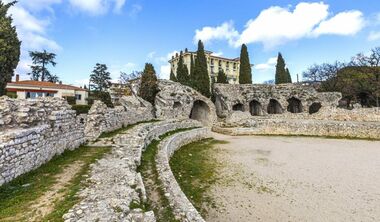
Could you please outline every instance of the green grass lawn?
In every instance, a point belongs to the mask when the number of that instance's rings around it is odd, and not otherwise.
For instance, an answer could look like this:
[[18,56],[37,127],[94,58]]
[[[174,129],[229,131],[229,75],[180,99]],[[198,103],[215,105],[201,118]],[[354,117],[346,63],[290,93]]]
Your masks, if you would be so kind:
[[204,139],[184,146],[180,149],[176,151],[170,160],[170,165],[173,173],[182,190],[198,211],[204,218],[207,214],[207,210],[204,206],[211,207],[216,207],[215,203],[208,193],[209,188],[219,180],[217,173],[217,169],[221,166],[217,161],[212,152],[216,152],[216,145],[228,143],[226,142],[213,139]]
[[57,182],[56,175],[60,174],[72,163],[80,161],[81,167],[79,171],[60,192],[66,192],[62,199],[56,200],[54,203],[54,210],[44,218],[39,218],[40,221],[63,221],[62,217],[79,199],[75,195],[81,187],[86,186],[82,181],[86,178],[84,177],[89,171],[89,165],[102,157],[105,153],[109,152],[112,148],[98,147],[100,148],[82,146],[81,147],[72,151],[66,151],[61,155],[55,157],[47,163],[32,171],[18,177],[12,181],[0,187],[0,221],[28,221],[26,214],[33,211],[31,204],[54,186]]

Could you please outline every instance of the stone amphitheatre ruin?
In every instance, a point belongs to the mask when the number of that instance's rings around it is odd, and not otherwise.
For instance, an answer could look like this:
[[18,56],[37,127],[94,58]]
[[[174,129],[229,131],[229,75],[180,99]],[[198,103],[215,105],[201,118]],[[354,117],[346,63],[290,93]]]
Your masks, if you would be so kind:
[[[146,195],[143,178],[137,169],[141,163],[141,154],[152,140],[170,131],[186,128],[198,128],[176,134],[161,142],[156,159],[158,174],[171,207],[176,218],[181,221],[205,221],[181,190],[172,173],[168,162],[172,154],[183,145],[211,136],[211,131],[232,135],[300,135],[345,137],[365,139],[380,139],[380,113],[375,109],[356,108],[351,110],[337,108],[341,93],[319,93],[309,86],[287,84],[275,86],[269,85],[239,85],[215,84],[214,88],[215,104],[191,88],[171,81],[160,80],[159,89],[154,106],[138,97],[123,97],[120,102],[123,105],[108,109],[103,103],[95,101],[88,114],[76,115],[65,100],[54,98],[46,98],[34,100],[23,100],[0,97],[0,186],[25,173],[37,168],[48,161],[54,156],[68,150],[74,149],[87,142],[112,146],[112,152],[91,167],[89,179],[92,182],[78,193],[82,200],[64,215],[64,221],[155,221],[155,214],[151,211],[145,212],[141,209],[129,209],[130,203],[136,201],[140,203],[146,201]],[[140,124],[126,134],[120,134],[109,140],[96,139],[104,132],[109,132],[125,126],[155,118],[161,121]]]

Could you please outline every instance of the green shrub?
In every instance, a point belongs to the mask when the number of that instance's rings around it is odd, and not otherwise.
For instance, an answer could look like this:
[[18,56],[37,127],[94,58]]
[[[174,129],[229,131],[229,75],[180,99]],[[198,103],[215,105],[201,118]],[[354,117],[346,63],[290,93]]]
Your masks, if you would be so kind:
[[114,106],[111,100],[111,96],[110,95],[108,92],[100,91],[92,91],[89,99],[88,100],[88,101],[93,100],[99,100],[103,102],[103,103],[107,105],[107,107],[113,108]]
[[6,94],[9,98],[13,98],[16,99],[17,97],[17,93],[15,92],[7,92]]
[[75,96],[67,96],[65,97],[64,97],[70,105],[75,105],[76,104],[76,100]]
[[72,109],[75,110],[77,115],[84,114],[88,114],[89,111],[91,107],[90,105],[72,105]]

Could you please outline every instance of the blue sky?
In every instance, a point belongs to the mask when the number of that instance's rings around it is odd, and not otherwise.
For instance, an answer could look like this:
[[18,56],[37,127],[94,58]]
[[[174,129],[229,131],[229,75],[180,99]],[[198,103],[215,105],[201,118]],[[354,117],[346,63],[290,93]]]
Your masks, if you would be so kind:
[[278,52],[282,52],[294,79],[313,63],[332,62],[336,60],[346,61],[359,52],[367,52],[372,48],[380,45],[380,4],[373,0],[280,1],[268,0],[263,1],[241,0],[230,1],[218,0],[187,0],[175,1],[163,0],[159,1],[149,0],[21,0],[10,12],[14,18],[22,44],[22,56],[17,72],[25,79],[30,78],[25,74],[29,71],[30,59],[27,51],[45,49],[56,53],[58,65],[50,70],[67,83],[79,85],[86,83],[92,70],[96,63],[106,63],[116,81],[120,71],[129,72],[142,69],[145,62],[152,62],[161,78],[167,78],[169,67],[167,61],[171,54],[187,47],[191,50],[196,50],[196,39],[202,39],[205,43],[206,49],[226,57],[234,58],[239,56],[241,43],[247,43],[251,61],[255,66],[253,73],[254,82],[260,83],[266,80],[274,79],[274,62]]

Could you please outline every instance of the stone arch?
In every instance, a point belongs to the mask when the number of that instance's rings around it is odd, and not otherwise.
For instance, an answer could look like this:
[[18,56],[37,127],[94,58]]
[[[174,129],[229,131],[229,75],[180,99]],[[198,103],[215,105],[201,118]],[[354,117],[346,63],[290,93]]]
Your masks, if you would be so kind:
[[240,111],[244,112],[244,105],[242,103],[238,103],[234,105],[233,104],[232,110],[235,111]]
[[283,109],[281,105],[278,101],[274,99],[270,99],[267,109],[268,114],[281,114],[283,113]]
[[249,104],[250,110],[251,115],[254,116],[258,116],[262,115],[263,111],[262,113],[262,107],[261,103],[256,100],[252,100]]
[[313,114],[318,112],[321,108],[322,106],[320,102],[314,102],[314,104],[313,102],[309,108],[309,114]]
[[210,113],[210,107],[204,101],[200,100],[195,100],[197,101],[194,101],[192,109],[189,118],[190,116],[190,119],[198,120],[199,121],[206,125],[209,123],[210,119],[209,117]]
[[301,100],[298,99],[294,97],[292,97],[286,101],[288,101],[288,104],[287,111],[293,113],[301,113],[303,112],[303,108]]

